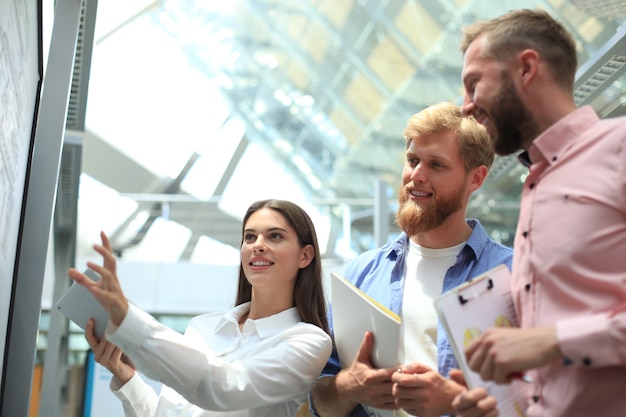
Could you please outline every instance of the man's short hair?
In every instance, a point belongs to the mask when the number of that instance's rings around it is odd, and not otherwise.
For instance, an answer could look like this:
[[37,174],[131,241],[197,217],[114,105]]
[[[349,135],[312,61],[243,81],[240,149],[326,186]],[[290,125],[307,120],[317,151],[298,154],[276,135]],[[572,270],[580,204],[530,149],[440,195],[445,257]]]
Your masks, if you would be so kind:
[[484,127],[473,118],[464,116],[461,107],[448,102],[443,102],[428,107],[410,117],[404,133],[407,150],[414,137],[424,136],[448,132],[452,134],[457,138],[461,160],[463,161],[467,172],[479,166],[484,165],[489,169],[494,161],[495,155],[493,145]]
[[461,49],[464,55],[471,43],[481,36],[486,36],[487,42],[482,52],[483,57],[501,60],[505,60],[525,49],[535,50],[548,65],[555,81],[568,90],[573,92],[577,62],[576,45],[572,36],[563,25],[546,12],[542,10],[518,9],[490,20],[477,22],[463,28],[463,37],[461,41]]

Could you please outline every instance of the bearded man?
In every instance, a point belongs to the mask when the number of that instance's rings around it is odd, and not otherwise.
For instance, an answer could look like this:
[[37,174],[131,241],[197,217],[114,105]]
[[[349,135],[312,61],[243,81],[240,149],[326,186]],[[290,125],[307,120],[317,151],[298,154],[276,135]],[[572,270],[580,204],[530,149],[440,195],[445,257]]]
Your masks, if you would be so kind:
[[[525,396],[525,416],[532,417],[626,416],[626,398],[623,394],[626,377],[626,166],[626,117],[600,117],[590,105],[578,106],[574,95],[578,61],[576,37],[543,9],[518,9],[486,21],[478,21],[464,28],[461,46],[464,56],[462,76],[465,91],[463,110],[485,126],[499,155],[507,155],[523,150],[517,157],[528,170],[521,193],[519,215],[515,237],[515,250],[511,281],[511,293],[520,326],[514,329],[489,329],[465,348],[468,365],[486,381],[510,383]],[[458,397],[454,403],[457,416],[492,416],[498,413],[496,401],[483,389],[474,389]],[[523,373],[533,384],[519,383],[516,377]]]
[[460,107],[447,103],[440,103],[425,109],[411,117],[405,130],[406,154],[396,220],[403,232],[393,241],[359,256],[346,267],[344,274],[346,278],[374,299],[401,316],[402,325],[399,358],[402,366],[378,370],[371,364],[370,355],[374,340],[371,332],[365,334],[359,351],[350,367],[341,370],[335,350],[311,393],[309,403],[311,414],[318,416],[376,416],[371,408],[397,410],[396,415],[442,416],[452,413],[451,401],[466,388],[448,378],[449,369],[459,367],[433,305],[433,298],[500,264],[511,266],[512,250],[492,240],[477,220],[464,218],[470,197],[483,183],[493,162],[495,154],[486,130],[472,118],[464,117]]

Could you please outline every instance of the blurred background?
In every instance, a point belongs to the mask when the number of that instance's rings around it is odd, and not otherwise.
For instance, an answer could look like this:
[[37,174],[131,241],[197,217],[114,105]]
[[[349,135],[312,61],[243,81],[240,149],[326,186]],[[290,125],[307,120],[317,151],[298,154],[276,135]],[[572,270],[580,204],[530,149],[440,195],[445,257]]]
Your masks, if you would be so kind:
[[[182,332],[190,315],[228,307],[233,303],[243,213],[253,200],[283,197],[302,205],[314,219],[322,247],[326,272],[341,268],[347,260],[394,237],[399,232],[393,221],[404,153],[403,131],[409,116],[439,101],[462,102],[460,35],[462,26],[518,8],[543,8],[560,20],[574,34],[580,59],[575,93],[578,105],[590,104],[603,118],[626,114],[626,41],[623,36],[626,6],[624,1],[542,0],[112,0],[98,2],[86,0],[77,54],[51,244],[38,343],[38,365],[54,360],[58,367],[84,363],[87,347],[82,331],[70,323],[67,329],[52,331],[50,315],[55,285],[68,285],[67,277],[54,270],[55,253],[70,232],[77,268],[94,258],[92,247],[103,229],[110,237],[120,261],[120,274],[130,299]],[[514,156],[498,157],[484,186],[473,196],[468,216],[478,218],[495,240],[512,247],[520,192],[525,172]],[[54,15],[53,2],[44,2],[44,37],[49,35]],[[45,355],[51,339],[67,338],[67,350]]]

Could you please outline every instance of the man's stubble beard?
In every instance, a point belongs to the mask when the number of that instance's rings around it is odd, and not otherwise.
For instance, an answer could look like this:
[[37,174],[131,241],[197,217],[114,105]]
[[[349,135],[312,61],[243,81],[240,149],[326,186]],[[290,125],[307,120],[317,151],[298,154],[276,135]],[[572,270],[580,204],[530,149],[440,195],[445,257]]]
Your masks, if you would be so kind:
[[494,145],[494,149],[497,154],[502,156],[514,153],[521,149],[524,149],[525,143],[528,139],[534,137],[536,131],[536,127],[532,119],[531,113],[526,109],[517,92],[509,73],[502,71],[502,86],[495,95],[498,98],[492,107],[493,109],[489,118],[496,130],[496,136],[492,138]]

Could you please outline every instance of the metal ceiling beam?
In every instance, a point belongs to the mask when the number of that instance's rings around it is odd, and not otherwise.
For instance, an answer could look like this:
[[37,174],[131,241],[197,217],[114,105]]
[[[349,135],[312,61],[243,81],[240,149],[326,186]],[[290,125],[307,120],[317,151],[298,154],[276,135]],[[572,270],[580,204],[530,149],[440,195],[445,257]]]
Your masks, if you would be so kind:
[[[167,187],[166,181],[140,165],[136,162],[110,145],[92,132],[87,132],[85,136],[85,146],[83,150],[83,172],[104,184],[116,190],[123,196],[127,196],[135,200],[139,205],[139,211],[147,209],[154,213],[162,213],[161,203],[170,201],[163,198],[162,194]],[[197,210],[201,211],[206,219],[207,214],[219,216],[218,223],[228,224],[229,219],[235,219],[219,209],[217,205],[201,207],[198,203]],[[212,233],[210,228],[203,228],[201,232],[214,239],[230,245],[233,241],[230,237],[225,237],[219,232]],[[177,202],[200,201],[186,194],[170,194],[172,201]],[[135,213],[123,222],[118,229],[119,233],[110,235],[112,240],[131,224],[137,213]],[[194,226],[190,218],[169,218],[194,231]],[[233,171],[226,169],[220,182],[222,188],[227,183]],[[155,193],[161,197],[149,199],[141,196],[149,197]],[[113,165],[116,170],[110,170]],[[156,207],[153,203],[159,203]],[[210,214],[213,210],[216,214]]]
[[[184,261],[190,260],[200,238],[203,234],[202,232],[206,227],[206,216],[203,211],[197,210],[193,220],[189,219],[186,225],[192,233],[191,237],[187,243],[185,248],[181,254],[179,260]],[[214,192],[214,196],[222,196],[231,178],[249,143],[245,135],[241,139],[236,149],[230,159],[228,165],[224,171],[221,179]],[[236,236],[239,234],[237,228],[231,232]],[[219,240],[225,243],[223,237],[216,240]],[[230,239],[228,244],[232,244],[233,240]]]
[[112,145],[92,131],[85,131],[84,135],[83,164],[83,172],[100,182],[121,193],[155,192],[159,190],[163,180]]
[[[322,14],[308,1],[300,2],[306,11],[307,15],[311,17],[324,28],[332,41],[352,65],[364,75],[381,94],[385,98],[393,93],[366,64],[355,50],[354,46],[346,43],[341,35],[323,14]],[[371,22],[367,22],[359,38],[362,42],[373,30],[374,26]]]
[[[256,134],[251,135],[253,139],[260,139],[260,142],[268,145],[269,149],[273,149],[276,138],[272,136],[269,129],[262,131],[258,127],[259,123],[267,125],[246,103],[233,97],[233,92],[222,88],[223,96],[230,101],[231,111],[238,115],[246,122],[248,132],[255,130]],[[306,184],[308,190],[311,195],[319,196],[320,191],[311,185],[308,177],[302,174],[297,166],[286,156],[274,150],[275,155],[290,174],[299,179],[301,183]],[[275,81],[273,71],[262,76],[262,82],[269,86],[269,90],[274,91],[282,87],[280,79]],[[208,70],[215,76],[212,69],[207,68],[193,47],[187,49],[192,62],[204,71]],[[291,56],[300,56],[300,59],[305,59],[299,49],[293,47],[289,42],[284,40],[285,36],[276,37]],[[313,125],[310,119],[300,119],[299,121],[323,143],[326,137]],[[254,44],[243,43],[239,42],[237,50],[241,52],[243,48],[247,49],[246,57],[252,57],[255,51]],[[231,79],[236,81],[239,76],[234,73],[230,72],[225,68],[219,70]],[[247,2],[243,2],[249,6],[255,17],[259,18],[260,13],[255,9],[256,3],[252,6]],[[264,23],[269,26],[271,30],[278,31],[270,20],[263,19]],[[338,103],[346,104],[339,97],[335,97]],[[331,90],[326,88],[326,93],[333,94]],[[290,81],[285,76],[284,81]],[[325,172],[325,170],[318,170],[318,172]]]
[[574,88],[574,96],[576,104],[580,106],[591,103],[597,97],[611,87],[611,84],[614,82],[626,72],[626,21],[618,29],[614,36],[586,62],[582,64],[576,73],[576,80]]
[[[317,69],[317,64],[312,61],[309,56],[304,53],[302,48],[292,42],[290,36],[280,27],[276,25],[274,20],[261,10],[257,0],[247,0],[243,2],[257,18],[262,20],[265,25],[270,28],[270,32],[277,34],[273,39],[284,51],[305,70],[317,89],[321,90],[331,105],[340,109],[350,118],[351,122],[359,125],[364,122],[354,111],[351,107],[346,105],[345,100],[331,87],[329,83],[319,77]],[[316,102],[322,108],[322,100],[316,98]]]

